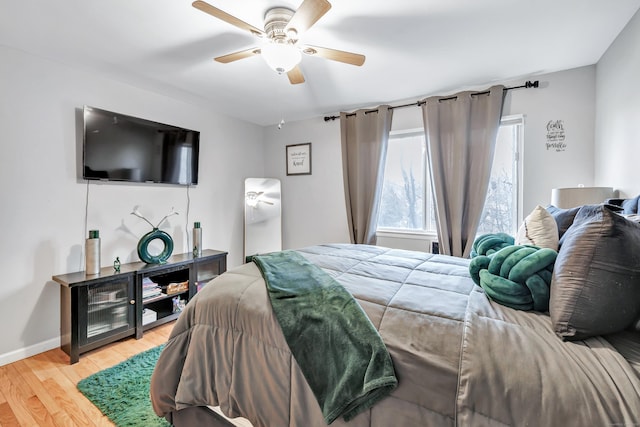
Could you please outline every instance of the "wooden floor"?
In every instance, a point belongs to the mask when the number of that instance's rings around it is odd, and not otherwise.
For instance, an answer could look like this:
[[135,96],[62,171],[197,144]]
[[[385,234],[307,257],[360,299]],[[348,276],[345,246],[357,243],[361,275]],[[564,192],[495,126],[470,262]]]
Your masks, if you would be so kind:
[[12,426],[114,426],[111,422],[88,400],[75,388],[78,381],[94,373],[114,365],[136,354],[166,342],[174,323],[172,322],[145,332],[142,339],[129,338],[81,355],[78,363],[69,366],[69,357],[60,349],[52,350],[0,367],[0,427]]

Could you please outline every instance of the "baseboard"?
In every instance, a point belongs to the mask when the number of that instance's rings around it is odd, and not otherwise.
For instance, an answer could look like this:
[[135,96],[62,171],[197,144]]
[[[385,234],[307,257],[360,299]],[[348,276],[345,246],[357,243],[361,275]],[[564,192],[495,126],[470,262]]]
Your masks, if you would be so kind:
[[45,341],[4,354],[0,354],[0,366],[15,362],[32,356],[55,348],[60,347],[60,337]]

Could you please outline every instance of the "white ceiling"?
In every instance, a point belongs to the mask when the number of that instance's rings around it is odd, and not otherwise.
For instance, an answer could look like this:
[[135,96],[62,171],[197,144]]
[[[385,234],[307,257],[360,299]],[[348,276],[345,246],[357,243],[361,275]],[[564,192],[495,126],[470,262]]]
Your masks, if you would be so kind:
[[[188,0],[0,0],[0,44],[182,99],[209,106],[227,115],[262,125],[302,119],[404,100],[417,100],[426,95],[445,94],[450,91],[596,63],[640,6],[639,0],[332,0],[332,8],[301,38],[301,42],[364,54],[367,59],[362,68],[315,57],[304,56],[301,65],[307,83],[291,86],[286,76],[275,73],[257,56],[227,64],[213,62],[214,57],[259,45],[259,39],[240,29],[195,9]],[[265,10],[277,5],[297,9],[302,0],[207,0],[210,4],[262,29]]]

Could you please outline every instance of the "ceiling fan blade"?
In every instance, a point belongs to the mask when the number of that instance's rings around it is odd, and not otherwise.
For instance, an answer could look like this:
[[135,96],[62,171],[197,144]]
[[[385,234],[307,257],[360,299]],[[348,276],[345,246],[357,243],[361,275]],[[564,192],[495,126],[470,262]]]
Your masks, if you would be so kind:
[[285,28],[285,35],[293,29],[298,35],[305,32],[331,8],[331,4],[326,0],[304,0],[292,17]]
[[310,56],[316,55],[331,60],[345,63],[353,65],[360,66],[365,62],[365,56],[363,55],[344,51],[314,46],[305,45],[302,49],[302,52]]
[[299,66],[295,66],[294,68],[287,73],[287,75],[291,84],[300,84],[305,82],[305,80],[301,70]]
[[260,54],[260,49],[256,47],[232,53],[215,58],[215,61],[222,63],[228,63]]
[[224,21],[241,29],[248,31],[257,36],[262,37],[265,35],[264,31],[245,22],[213,6],[201,0],[197,0],[192,3],[192,6],[214,17]]

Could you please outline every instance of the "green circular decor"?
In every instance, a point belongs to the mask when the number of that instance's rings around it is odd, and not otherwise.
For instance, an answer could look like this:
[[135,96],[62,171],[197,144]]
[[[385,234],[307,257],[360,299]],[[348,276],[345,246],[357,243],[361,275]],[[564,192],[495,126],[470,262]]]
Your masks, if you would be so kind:
[[[151,264],[161,264],[165,263],[172,253],[173,249],[173,241],[170,235],[156,228],[144,235],[140,240],[137,247],[138,257],[144,262]],[[157,239],[161,240],[164,244],[164,249],[159,255],[151,255],[148,250],[149,243]]]

